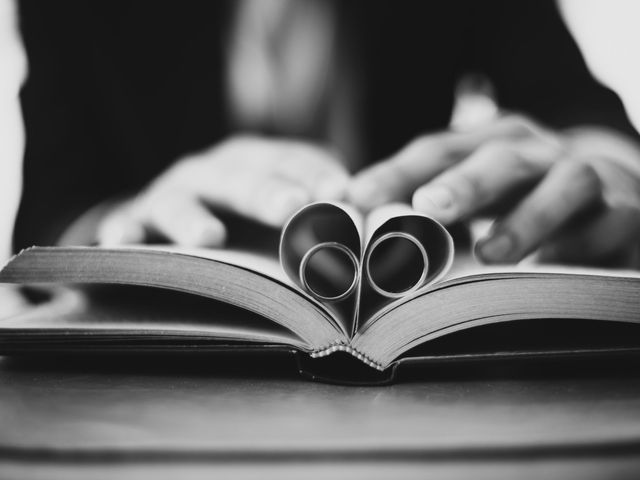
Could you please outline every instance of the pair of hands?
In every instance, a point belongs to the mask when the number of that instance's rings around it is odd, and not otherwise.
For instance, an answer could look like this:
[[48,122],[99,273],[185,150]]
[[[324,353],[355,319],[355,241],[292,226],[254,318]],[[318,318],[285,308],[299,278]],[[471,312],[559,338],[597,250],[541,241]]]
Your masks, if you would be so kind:
[[321,148],[300,142],[247,137],[235,137],[202,153],[181,160],[154,181],[146,190],[109,213],[98,228],[98,240],[105,244],[142,243],[152,234],[161,234],[173,242],[187,246],[210,247],[223,246],[226,236],[225,226],[212,212],[221,209],[242,215],[278,228],[297,209],[312,201],[345,199],[366,211],[389,202],[411,200],[414,208],[446,224],[488,215],[497,217],[491,232],[475,246],[477,255],[486,262],[516,262],[538,249],[543,260],[582,263],[618,262],[634,267],[640,229],[640,151],[634,143],[618,134],[599,128],[583,128],[559,133],[551,132],[522,117],[509,116],[472,131],[450,131],[423,136],[413,141],[392,157],[350,177],[337,158]]

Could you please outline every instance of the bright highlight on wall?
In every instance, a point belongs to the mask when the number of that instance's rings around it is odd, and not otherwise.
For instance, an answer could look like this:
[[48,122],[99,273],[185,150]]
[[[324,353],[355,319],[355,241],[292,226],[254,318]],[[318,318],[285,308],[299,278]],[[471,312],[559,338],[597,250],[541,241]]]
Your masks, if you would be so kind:
[[640,2],[636,0],[560,0],[560,6],[569,27],[579,44],[587,62],[594,75],[603,83],[616,91],[622,97],[630,117],[636,128],[640,131],[640,29],[638,25],[640,18]]
[[18,32],[14,1],[2,0],[0,4],[0,263],[10,255],[10,248],[11,234],[21,191],[21,172],[24,140],[19,101],[19,90],[26,73],[26,60]]

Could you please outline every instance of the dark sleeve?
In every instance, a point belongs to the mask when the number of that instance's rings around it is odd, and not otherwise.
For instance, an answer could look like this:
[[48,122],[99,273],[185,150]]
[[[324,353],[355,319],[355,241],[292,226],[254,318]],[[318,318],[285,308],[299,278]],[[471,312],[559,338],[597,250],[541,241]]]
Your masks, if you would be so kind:
[[633,136],[638,136],[627,116],[621,101],[615,93],[595,80],[589,71],[575,42],[565,25],[553,0],[528,0],[522,1],[494,0],[486,2],[475,2],[474,8],[478,9],[472,32],[473,55],[472,62],[475,68],[487,74],[495,86],[499,104],[505,109],[524,113],[549,126],[557,128],[565,128],[578,125],[597,125],[606,126]]
[[203,149],[225,137],[226,131],[222,77],[222,51],[228,4],[218,1],[176,6],[175,2],[111,0],[61,0],[57,2],[20,2],[21,30],[29,63],[29,76],[21,94],[21,99],[27,140],[24,161],[23,195],[14,233],[14,249],[35,245],[55,244],[68,226],[80,215],[100,203],[137,192],[175,161],[186,154]]

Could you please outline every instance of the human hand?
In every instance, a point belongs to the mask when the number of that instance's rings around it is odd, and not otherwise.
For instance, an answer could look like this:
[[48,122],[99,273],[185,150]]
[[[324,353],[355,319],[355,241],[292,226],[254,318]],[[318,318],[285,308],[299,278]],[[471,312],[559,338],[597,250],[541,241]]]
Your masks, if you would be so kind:
[[348,177],[345,168],[327,152],[318,147],[295,141],[270,140],[245,136],[235,137],[201,153],[180,160],[155,180],[141,194],[125,202],[105,216],[98,229],[98,242],[105,244],[142,243],[152,234],[161,234],[176,244],[195,247],[218,247],[224,244],[227,234],[225,226],[214,213],[216,209],[223,209],[278,228],[295,211],[311,201],[336,199],[342,196]]
[[391,158],[358,174],[349,186],[347,195],[353,203],[366,210],[387,202],[411,197],[414,208],[447,224],[488,214],[498,215],[490,234],[476,244],[476,254],[485,262],[516,262],[539,248],[539,259],[584,264],[621,262],[627,266],[635,266],[640,228],[640,150],[630,139],[602,128],[578,128],[560,133],[552,132],[523,117],[509,116],[470,132],[443,132],[419,138]]

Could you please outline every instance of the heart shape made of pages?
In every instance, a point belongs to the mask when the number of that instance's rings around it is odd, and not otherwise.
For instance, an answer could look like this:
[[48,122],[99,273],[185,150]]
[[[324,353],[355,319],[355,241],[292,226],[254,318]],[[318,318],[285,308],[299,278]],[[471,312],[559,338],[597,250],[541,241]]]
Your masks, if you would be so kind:
[[342,301],[356,295],[359,303],[374,309],[395,299],[411,294],[436,281],[446,274],[452,262],[454,250],[452,237],[442,225],[433,219],[415,212],[407,205],[394,204],[376,210],[365,217],[349,206],[337,203],[318,202],[305,206],[291,217],[283,229],[280,244],[280,259],[282,267],[291,280],[314,297],[324,303]]

